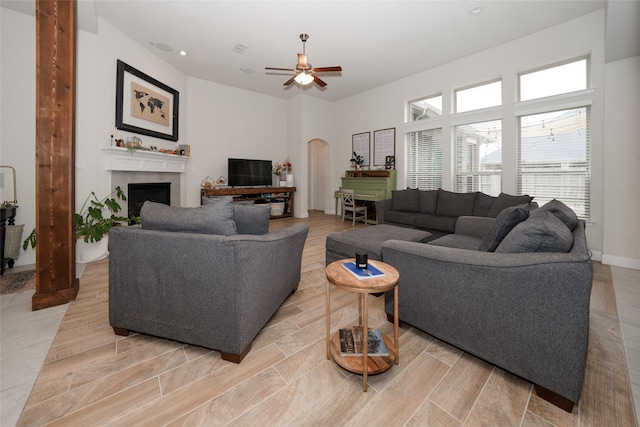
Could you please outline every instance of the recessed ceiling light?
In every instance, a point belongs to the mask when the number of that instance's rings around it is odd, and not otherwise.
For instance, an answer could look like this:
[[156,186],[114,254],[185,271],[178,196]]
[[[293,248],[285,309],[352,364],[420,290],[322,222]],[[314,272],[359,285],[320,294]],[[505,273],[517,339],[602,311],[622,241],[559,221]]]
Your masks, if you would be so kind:
[[241,71],[247,74],[254,74],[255,72],[255,70],[250,68],[240,68]]
[[164,51],[168,52],[173,51],[173,48],[167,44],[159,43],[155,45],[157,46],[156,47],[161,50]]
[[237,43],[232,50],[235,53],[242,54],[247,48],[248,47],[244,45]]
[[186,56],[187,54],[187,52],[183,50],[182,49],[179,53],[181,54],[179,55]]
[[476,7],[469,11],[469,14],[474,15],[476,15],[482,12],[483,8],[481,7]]

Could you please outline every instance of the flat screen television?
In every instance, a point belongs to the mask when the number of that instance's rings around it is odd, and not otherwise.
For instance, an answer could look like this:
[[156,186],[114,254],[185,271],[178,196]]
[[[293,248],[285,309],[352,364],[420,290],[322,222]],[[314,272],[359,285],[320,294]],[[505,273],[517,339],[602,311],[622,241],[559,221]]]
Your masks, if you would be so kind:
[[228,178],[227,185],[235,187],[267,186],[272,184],[272,164],[271,160],[256,160],[250,159],[228,158]]

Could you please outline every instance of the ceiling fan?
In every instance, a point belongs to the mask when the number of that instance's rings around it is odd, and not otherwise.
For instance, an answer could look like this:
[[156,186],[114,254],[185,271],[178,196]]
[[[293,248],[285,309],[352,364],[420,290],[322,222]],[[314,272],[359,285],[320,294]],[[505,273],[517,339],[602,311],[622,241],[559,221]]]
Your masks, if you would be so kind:
[[328,72],[338,72],[342,71],[341,66],[321,67],[312,68],[312,65],[307,62],[307,57],[305,51],[305,43],[309,38],[309,34],[300,34],[299,36],[303,44],[303,53],[298,53],[298,63],[294,69],[288,68],[283,68],[265,67],[266,70],[287,71],[295,72],[295,75],[285,82],[283,86],[287,86],[295,81],[301,85],[306,85],[314,82],[321,87],[325,87],[327,83],[320,79],[315,73]]

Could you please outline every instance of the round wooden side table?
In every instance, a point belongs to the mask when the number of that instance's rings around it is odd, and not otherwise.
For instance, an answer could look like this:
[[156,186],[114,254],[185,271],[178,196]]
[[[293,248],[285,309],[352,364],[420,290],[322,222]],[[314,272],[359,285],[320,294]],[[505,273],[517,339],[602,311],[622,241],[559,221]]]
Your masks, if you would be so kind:
[[[363,391],[367,391],[367,375],[380,373],[389,369],[393,363],[398,364],[399,360],[399,341],[398,288],[399,272],[393,267],[380,261],[369,261],[369,263],[384,273],[381,277],[362,279],[357,278],[343,266],[343,262],[353,262],[355,259],[343,259],[329,264],[326,268],[327,285],[326,292],[326,335],[327,359],[332,358],[338,365],[351,372],[363,375]],[[343,356],[341,350],[339,332],[335,332],[333,336],[330,335],[330,292],[331,284],[348,291],[358,293],[359,325],[363,331],[368,331],[368,295],[372,293],[380,293],[394,289],[394,341],[392,342],[386,335],[382,334],[386,346],[388,350],[388,356],[368,356],[368,334],[364,332],[363,354],[362,358],[357,356]]]

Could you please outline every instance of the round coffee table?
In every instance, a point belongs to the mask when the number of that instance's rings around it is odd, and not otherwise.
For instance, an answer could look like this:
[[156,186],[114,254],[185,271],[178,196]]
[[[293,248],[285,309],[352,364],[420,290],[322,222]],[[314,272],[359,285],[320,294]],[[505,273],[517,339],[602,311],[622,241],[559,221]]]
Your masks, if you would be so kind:
[[[367,391],[367,378],[369,374],[375,374],[383,372],[389,369],[393,363],[398,364],[399,358],[399,343],[398,288],[399,272],[393,267],[380,261],[369,261],[370,264],[383,272],[384,276],[374,278],[358,279],[341,264],[345,262],[353,262],[355,259],[343,259],[329,264],[326,268],[327,285],[326,296],[326,335],[327,359],[333,358],[336,363],[345,369],[355,373],[363,375],[363,391]],[[363,356],[343,356],[341,352],[339,332],[330,337],[330,292],[331,284],[348,291],[358,293],[359,325],[363,331],[368,331],[368,294],[379,293],[394,289],[394,341],[392,342],[386,335],[382,334],[383,339],[388,350],[388,356],[368,356],[368,334],[364,332]]]

